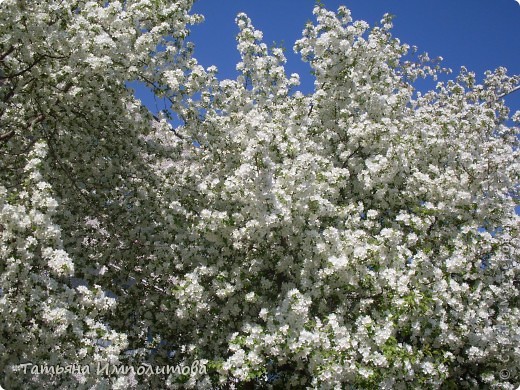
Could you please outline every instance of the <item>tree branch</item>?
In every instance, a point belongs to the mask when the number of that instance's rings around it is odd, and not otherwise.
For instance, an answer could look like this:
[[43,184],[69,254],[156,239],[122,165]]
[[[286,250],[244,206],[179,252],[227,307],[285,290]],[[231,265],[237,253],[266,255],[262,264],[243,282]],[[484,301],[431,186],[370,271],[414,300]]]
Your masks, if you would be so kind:
[[14,130],[10,130],[9,132],[2,134],[0,134],[0,141],[3,141],[1,142],[6,143],[14,134]]
[[519,90],[520,90],[520,85],[517,86],[510,91],[506,93],[504,93],[498,96],[497,99],[501,99],[502,98]]
[[491,101],[488,101],[481,103],[481,106],[486,105],[490,105],[490,104],[495,102],[502,98],[511,94],[519,90],[520,90],[520,85],[517,85],[517,86],[508,92],[502,93],[502,94],[497,96],[497,98]]
[[[168,123],[169,126],[171,130],[175,136],[182,140],[184,140],[184,137],[176,132],[176,130]],[[153,119],[158,123],[162,122],[161,121],[156,115],[152,114]]]
[[0,61],[3,61],[7,56],[13,52],[15,48],[13,47],[15,46],[10,46],[8,50],[7,48],[7,51],[1,54],[0,55]]
[[41,56],[38,58],[31,64],[26,68],[16,73],[9,75],[0,77],[0,80],[10,79],[16,77],[17,77],[29,71],[40,62],[46,56]]

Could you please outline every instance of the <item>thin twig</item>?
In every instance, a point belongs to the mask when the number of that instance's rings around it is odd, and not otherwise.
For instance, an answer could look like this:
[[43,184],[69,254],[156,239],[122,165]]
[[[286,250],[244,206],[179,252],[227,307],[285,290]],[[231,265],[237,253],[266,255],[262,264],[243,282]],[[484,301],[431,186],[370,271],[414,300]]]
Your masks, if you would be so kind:
[[519,90],[520,90],[520,85],[517,86],[510,91],[506,93],[504,93],[498,96],[497,99],[501,99],[502,98]]

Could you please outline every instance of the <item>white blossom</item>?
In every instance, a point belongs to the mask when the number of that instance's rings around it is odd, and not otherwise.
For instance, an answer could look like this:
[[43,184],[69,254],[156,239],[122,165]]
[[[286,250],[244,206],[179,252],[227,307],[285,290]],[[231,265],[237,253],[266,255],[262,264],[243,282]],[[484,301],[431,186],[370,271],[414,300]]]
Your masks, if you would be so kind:
[[[486,73],[482,82],[464,67],[453,81],[439,81],[435,90],[420,94],[414,81],[419,77],[435,79],[444,70],[425,55],[412,62],[409,46],[392,37],[390,15],[374,28],[355,20],[344,6],[333,12],[317,5],[314,10],[316,23],[308,23],[295,47],[315,74],[315,90],[309,94],[298,93],[299,75],[285,75],[283,49],[270,49],[245,13],[237,16],[238,77],[230,80],[219,80],[216,67],[203,68],[192,56],[193,46],[187,40],[190,26],[203,18],[190,13],[192,0],[159,0],[34,2],[5,0],[0,8],[0,150],[0,307],[2,338],[0,342],[0,384],[7,388],[203,388],[255,386],[285,388],[437,388],[459,386],[513,389],[518,363],[519,318],[518,287],[519,218],[515,211],[518,188],[518,113],[510,117],[503,95],[514,91],[520,80],[502,68]],[[114,372],[105,377],[94,371],[50,376],[21,376],[19,362],[53,365],[144,364],[206,362],[208,371],[192,375],[142,376]],[[155,119],[132,94],[127,83],[132,80],[144,84],[169,105]]]

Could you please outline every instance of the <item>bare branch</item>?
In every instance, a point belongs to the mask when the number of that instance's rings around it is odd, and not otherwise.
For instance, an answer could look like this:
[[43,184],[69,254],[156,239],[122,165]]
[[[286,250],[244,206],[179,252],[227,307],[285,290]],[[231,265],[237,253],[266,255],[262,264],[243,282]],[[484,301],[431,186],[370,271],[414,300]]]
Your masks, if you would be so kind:
[[9,132],[2,134],[0,134],[0,141],[3,141],[1,142],[6,143],[14,134],[14,130],[10,130]]

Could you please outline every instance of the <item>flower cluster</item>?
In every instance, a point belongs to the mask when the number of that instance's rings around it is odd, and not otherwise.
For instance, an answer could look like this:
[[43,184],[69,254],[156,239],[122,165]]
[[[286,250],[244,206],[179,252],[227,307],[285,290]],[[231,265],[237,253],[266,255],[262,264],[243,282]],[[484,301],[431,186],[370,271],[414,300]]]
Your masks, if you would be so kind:
[[[189,26],[202,18],[190,14],[191,0],[50,1],[37,5],[25,1],[5,0],[0,11],[0,141],[0,315],[0,350],[1,384],[9,388],[209,388],[238,385],[295,388],[439,388],[443,387],[516,389],[520,372],[518,285],[519,217],[515,212],[519,179],[517,130],[502,97],[516,89],[520,79],[502,68],[486,73],[482,84],[464,67],[454,80],[448,80],[439,64],[425,56],[415,59],[413,50],[391,35],[391,17],[385,16],[377,28],[353,19],[345,6],[334,12],[315,7],[316,24],[308,23],[294,48],[313,69],[316,89],[310,95],[297,91],[299,75],[285,76],[283,50],[269,49],[247,15],[238,14],[238,77],[233,80],[219,80],[216,67],[202,68],[192,56],[193,47],[186,41]],[[141,377],[112,369],[97,377],[86,370],[64,370],[64,376],[20,375],[24,365],[71,367],[75,365],[186,366],[199,359],[208,370],[181,375]],[[127,81],[142,81],[170,106],[154,119],[127,88]],[[444,80],[428,93],[419,93],[413,85],[418,76]],[[174,116],[183,124],[171,126]]]

